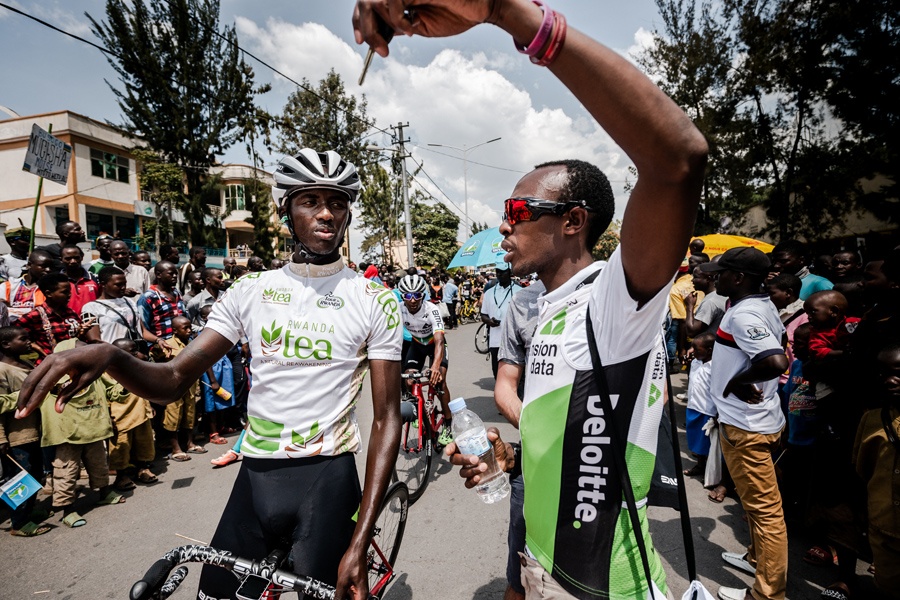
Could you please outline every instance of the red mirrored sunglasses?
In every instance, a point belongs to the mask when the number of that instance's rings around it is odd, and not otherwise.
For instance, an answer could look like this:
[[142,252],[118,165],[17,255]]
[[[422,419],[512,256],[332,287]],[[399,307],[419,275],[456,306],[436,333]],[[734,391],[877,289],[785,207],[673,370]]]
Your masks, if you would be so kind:
[[501,219],[512,225],[524,221],[534,221],[547,214],[559,216],[573,208],[580,207],[590,212],[592,208],[583,200],[574,200],[561,203],[530,197],[508,198],[504,204],[504,212]]

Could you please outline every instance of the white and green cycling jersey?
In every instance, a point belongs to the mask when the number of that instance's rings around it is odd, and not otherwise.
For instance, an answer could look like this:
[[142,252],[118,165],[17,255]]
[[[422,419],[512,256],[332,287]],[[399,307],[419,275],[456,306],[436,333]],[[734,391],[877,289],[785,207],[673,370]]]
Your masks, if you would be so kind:
[[647,583],[610,449],[609,416],[602,410],[594,378],[585,325],[589,305],[600,358],[603,363],[621,439],[636,499],[658,599],[666,597],[665,573],[647,530],[646,501],[654,469],[659,421],[663,410],[666,364],[661,334],[668,289],[662,290],[640,309],[628,293],[619,249],[605,266],[598,262],[582,270],[561,287],[538,298],[539,318],[528,355],[523,406],[520,423],[522,441],[527,549],[561,586],[579,599],[633,600],[647,597]]
[[244,336],[251,347],[253,383],[248,400],[249,427],[240,449],[246,456],[266,458],[290,458],[358,452],[361,446],[354,410],[370,360],[400,361],[402,330],[398,303],[393,293],[377,283],[361,278],[339,261],[328,265],[289,264],[279,270],[248,274],[240,278],[216,301],[206,326],[235,343]]

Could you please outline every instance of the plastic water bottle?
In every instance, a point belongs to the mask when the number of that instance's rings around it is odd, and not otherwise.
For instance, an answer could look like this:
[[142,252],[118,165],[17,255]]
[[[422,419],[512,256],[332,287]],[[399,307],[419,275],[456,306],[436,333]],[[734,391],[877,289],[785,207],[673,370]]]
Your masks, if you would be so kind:
[[510,491],[508,476],[497,463],[494,454],[493,446],[488,439],[485,427],[480,417],[466,408],[466,404],[464,398],[458,398],[450,402],[449,407],[453,415],[452,428],[454,440],[462,454],[469,454],[478,456],[481,461],[487,464],[488,469],[480,475],[480,483],[474,488],[485,503],[495,503],[506,497]]

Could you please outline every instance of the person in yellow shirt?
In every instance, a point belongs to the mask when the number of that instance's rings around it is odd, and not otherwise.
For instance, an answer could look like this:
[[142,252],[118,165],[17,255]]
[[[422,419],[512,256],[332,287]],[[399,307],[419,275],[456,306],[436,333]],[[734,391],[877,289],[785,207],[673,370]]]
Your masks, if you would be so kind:
[[[686,318],[685,298],[695,292],[693,284],[693,270],[699,265],[709,261],[709,257],[705,254],[694,254],[687,258],[669,292],[669,315],[666,322],[666,331],[665,342],[670,371],[679,372],[687,347],[687,337],[683,326]],[[703,292],[697,292],[696,305],[703,300]]]

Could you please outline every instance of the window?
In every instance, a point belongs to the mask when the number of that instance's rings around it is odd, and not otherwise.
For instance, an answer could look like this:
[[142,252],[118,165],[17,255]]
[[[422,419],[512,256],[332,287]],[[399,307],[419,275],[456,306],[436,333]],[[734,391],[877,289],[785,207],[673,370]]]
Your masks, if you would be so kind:
[[70,220],[69,217],[69,210],[67,206],[58,207],[55,207],[54,217],[55,225],[56,227]]
[[106,179],[125,183],[129,183],[130,160],[128,158],[111,153],[103,152],[96,149],[90,149],[92,175]]
[[245,206],[244,185],[240,184],[228,184],[225,189],[225,203],[226,209],[230,211],[235,210],[246,210]]

